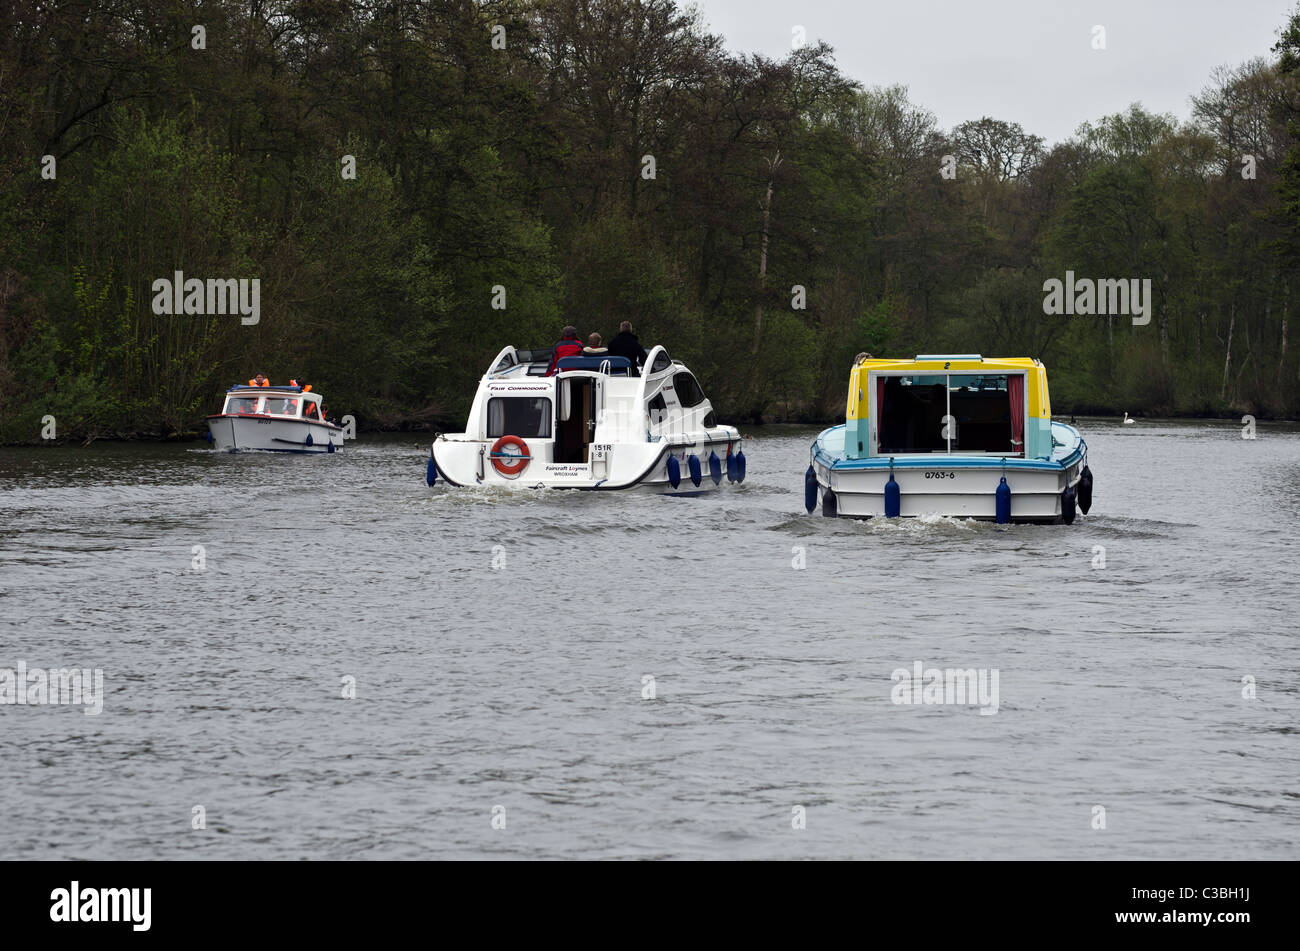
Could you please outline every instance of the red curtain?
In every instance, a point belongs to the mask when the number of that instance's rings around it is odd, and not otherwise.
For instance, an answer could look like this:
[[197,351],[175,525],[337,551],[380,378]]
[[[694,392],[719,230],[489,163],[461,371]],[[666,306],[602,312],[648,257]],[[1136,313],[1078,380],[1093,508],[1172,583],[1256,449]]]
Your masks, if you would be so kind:
[[1008,375],[1008,385],[1012,431],[1012,452],[1021,452],[1025,451],[1024,440],[1025,418],[1025,377],[1021,374]]
[[875,426],[877,437],[877,452],[883,451],[883,414],[885,398],[885,378],[882,376],[877,377],[877,389],[876,412]]

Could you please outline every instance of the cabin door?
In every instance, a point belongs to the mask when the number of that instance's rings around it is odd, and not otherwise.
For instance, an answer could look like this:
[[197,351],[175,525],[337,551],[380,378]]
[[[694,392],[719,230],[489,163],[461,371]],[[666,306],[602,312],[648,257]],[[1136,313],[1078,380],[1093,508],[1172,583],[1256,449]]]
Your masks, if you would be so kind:
[[558,403],[554,462],[558,463],[573,464],[589,462],[589,444],[593,441],[596,422],[597,381],[592,377],[574,377],[559,379],[560,396]]

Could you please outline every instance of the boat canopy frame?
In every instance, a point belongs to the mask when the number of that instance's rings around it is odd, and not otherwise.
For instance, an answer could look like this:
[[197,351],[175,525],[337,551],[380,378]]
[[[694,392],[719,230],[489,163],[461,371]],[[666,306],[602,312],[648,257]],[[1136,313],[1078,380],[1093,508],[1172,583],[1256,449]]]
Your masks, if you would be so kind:
[[[1045,366],[1034,357],[985,358],[978,354],[925,355],[910,359],[892,359],[862,358],[852,367],[846,409],[846,433],[845,456],[848,460],[900,456],[919,459],[969,456],[975,458],[1039,459],[1050,458],[1052,452],[1050,403]],[[1017,453],[1009,450],[952,450],[951,440],[945,439],[944,448],[915,452],[880,451],[878,381],[883,377],[942,377],[950,387],[952,377],[1007,377],[1009,392],[1013,375],[1023,377],[1023,403],[1022,444]],[[949,390],[944,409],[951,416],[951,394]]]
[[[944,370],[872,370],[867,373],[868,389],[865,395],[871,426],[867,457],[938,456],[980,456],[1016,458],[1025,458],[1027,438],[1025,429],[1029,408],[1027,370],[998,368],[981,371],[942,369]],[[914,377],[943,377],[946,396],[944,420],[957,421],[952,414],[952,378],[972,376],[1004,377],[1008,379],[1008,400],[1011,396],[1010,377],[1021,377],[1020,395],[1021,411],[1019,450],[953,450],[956,426],[949,424],[944,427],[945,448],[941,450],[881,450],[880,425],[884,420],[879,403],[879,383],[892,378],[903,379]],[[1008,438],[1012,444],[1016,443],[1014,424]]]
[[[222,405],[221,413],[215,415],[256,416],[278,419],[299,420],[310,422],[324,422],[324,417],[319,415],[323,399],[321,394],[308,391],[304,392],[302,387],[276,386],[236,386],[228,390]],[[261,399],[297,399],[297,414],[278,413],[272,413],[262,408]],[[232,400],[255,399],[254,412],[231,412]],[[313,403],[317,405],[318,418],[305,416],[306,403]]]

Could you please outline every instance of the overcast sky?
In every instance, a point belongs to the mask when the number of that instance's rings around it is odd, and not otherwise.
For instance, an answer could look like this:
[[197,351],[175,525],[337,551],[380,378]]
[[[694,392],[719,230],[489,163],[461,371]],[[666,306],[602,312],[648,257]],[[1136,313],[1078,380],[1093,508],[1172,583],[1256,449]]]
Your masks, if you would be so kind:
[[[906,84],[912,101],[933,111],[944,129],[986,115],[1015,122],[1052,143],[1068,138],[1081,122],[1119,111],[1138,100],[1151,111],[1172,113],[1184,120],[1190,115],[1189,97],[1207,85],[1213,67],[1267,55],[1296,0],[1098,0],[1087,3],[1049,0],[695,0],[705,22],[733,50],[782,57],[790,50],[793,27],[803,25],[810,43],[822,38],[835,48],[839,69],[865,86]],[[1093,50],[1093,26],[1105,27],[1106,50]]]

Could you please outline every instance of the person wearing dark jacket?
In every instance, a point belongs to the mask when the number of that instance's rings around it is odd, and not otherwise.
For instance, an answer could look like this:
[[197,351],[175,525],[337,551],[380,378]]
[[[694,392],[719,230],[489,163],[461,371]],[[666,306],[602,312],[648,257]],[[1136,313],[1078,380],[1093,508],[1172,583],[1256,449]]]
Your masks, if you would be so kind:
[[558,360],[566,357],[580,355],[583,351],[584,345],[579,339],[576,327],[569,325],[562,329],[562,339],[555,345],[547,374],[548,376],[556,374]]
[[620,323],[620,332],[606,345],[610,356],[620,356],[628,358],[634,367],[642,367],[648,354],[632,330],[632,325],[628,320]]

